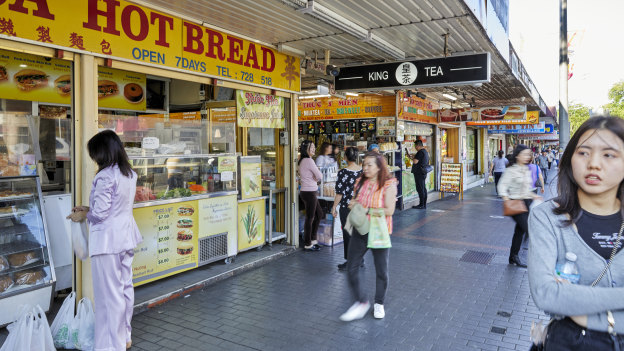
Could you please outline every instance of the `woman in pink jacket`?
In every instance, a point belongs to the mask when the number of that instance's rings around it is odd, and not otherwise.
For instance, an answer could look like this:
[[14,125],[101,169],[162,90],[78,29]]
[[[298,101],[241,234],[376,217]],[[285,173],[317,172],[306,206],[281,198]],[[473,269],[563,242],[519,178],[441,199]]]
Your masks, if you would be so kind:
[[301,199],[304,203],[306,214],[304,229],[304,250],[309,251],[320,251],[320,247],[317,240],[317,231],[323,215],[323,211],[317,198],[318,190],[318,182],[322,179],[322,175],[318,167],[312,159],[316,149],[314,143],[307,140],[302,143],[300,150],[299,168],[300,186],[301,184],[300,195]]
[[135,248],[142,240],[132,212],[136,187],[137,175],[132,169],[120,139],[113,131],[107,130],[97,134],[89,140],[87,147],[90,157],[98,164],[98,171],[93,182],[89,203],[90,207],[80,206],[74,208],[68,218],[76,222],[87,219],[89,224],[89,251],[92,267],[95,313],[95,351],[122,351],[131,347],[131,320],[133,311],[134,295],[132,280],[132,262]]

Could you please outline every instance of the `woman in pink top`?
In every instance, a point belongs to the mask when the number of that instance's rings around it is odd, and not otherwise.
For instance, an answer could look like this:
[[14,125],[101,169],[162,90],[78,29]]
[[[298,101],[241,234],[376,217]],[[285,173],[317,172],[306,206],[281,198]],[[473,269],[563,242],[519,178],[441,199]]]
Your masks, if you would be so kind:
[[136,189],[137,175],[132,169],[122,143],[118,136],[113,131],[107,130],[94,135],[87,144],[89,155],[98,164],[98,171],[94,179],[88,207],[80,206],[74,208],[68,218],[76,222],[89,220],[89,254],[92,266],[95,313],[95,324],[94,351],[122,351],[131,347],[131,320],[133,311],[134,295],[132,280],[132,265],[134,248],[143,241],[133,216],[133,206]]
[[300,192],[300,197],[304,204],[306,213],[306,218],[304,228],[304,250],[309,251],[320,251],[320,247],[317,240],[317,231],[323,215],[323,211],[317,198],[318,190],[318,182],[322,179],[322,175],[318,167],[312,159],[316,149],[314,143],[307,140],[302,143],[300,148],[299,173],[301,187]]

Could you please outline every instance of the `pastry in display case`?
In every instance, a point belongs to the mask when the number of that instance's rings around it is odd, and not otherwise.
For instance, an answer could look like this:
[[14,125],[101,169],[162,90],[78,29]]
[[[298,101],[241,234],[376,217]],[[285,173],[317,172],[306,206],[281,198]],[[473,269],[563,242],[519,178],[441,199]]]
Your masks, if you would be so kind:
[[237,190],[237,168],[235,155],[177,155],[175,156],[130,157],[130,162],[138,177],[135,198],[135,203],[184,198],[207,194]]
[[0,315],[0,326],[10,322],[11,311],[25,303],[34,304],[40,304],[45,310],[49,309],[50,302],[55,282],[54,268],[50,259],[49,241],[42,210],[40,184],[37,176],[24,176],[22,177],[8,177],[0,178],[0,310],[9,312]]

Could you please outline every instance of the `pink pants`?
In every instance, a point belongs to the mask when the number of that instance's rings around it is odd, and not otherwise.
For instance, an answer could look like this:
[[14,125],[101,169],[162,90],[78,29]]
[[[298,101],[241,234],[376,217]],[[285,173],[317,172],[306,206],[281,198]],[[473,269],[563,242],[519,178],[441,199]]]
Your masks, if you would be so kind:
[[131,340],[131,320],[133,312],[134,296],[132,281],[132,262],[134,254],[132,250],[117,254],[104,254],[91,257],[94,294],[95,316],[95,351],[126,351],[126,342]]

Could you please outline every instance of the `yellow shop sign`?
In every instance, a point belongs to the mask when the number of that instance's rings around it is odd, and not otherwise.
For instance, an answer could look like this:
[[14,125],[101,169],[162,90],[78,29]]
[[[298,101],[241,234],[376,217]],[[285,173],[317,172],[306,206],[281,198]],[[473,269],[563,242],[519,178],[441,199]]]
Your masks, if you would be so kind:
[[223,79],[243,82],[297,93],[300,89],[300,58],[283,54],[271,48],[221,32],[160,12],[122,0],[69,0],[61,1],[39,0],[34,1],[14,0],[0,0],[0,37],[16,37],[40,42],[50,46],[78,52],[89,52],[106,57],[116,57],[203,74]]

